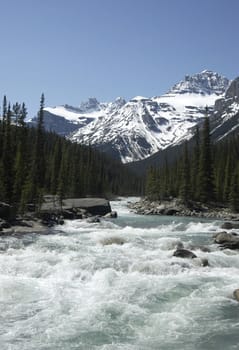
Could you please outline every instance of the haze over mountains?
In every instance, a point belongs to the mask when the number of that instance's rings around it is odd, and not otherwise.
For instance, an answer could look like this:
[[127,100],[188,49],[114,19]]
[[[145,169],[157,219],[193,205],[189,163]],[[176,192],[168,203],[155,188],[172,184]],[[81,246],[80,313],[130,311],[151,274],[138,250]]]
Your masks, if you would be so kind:
[[126,163],[142,160],[170,147],[179,145],[193,136],[195,126],[201,123],[205,115],[206,106],[211,119],[213,128],[212,133],[215,140],[221,139],[237,129],[239,105],[239,77],[231,82],[226,78],[212,71],[205,70],[200,73],[190,76],[186,76],[185,79],[176,84],[164,95],[150,98],[139,96],[135,97],[128,101],[118,97],[114,102],[104,103],[98,102],[96,98],[91,98],[76,108],[68,105],[44,108],[45,127],[80,143],[91,145]]

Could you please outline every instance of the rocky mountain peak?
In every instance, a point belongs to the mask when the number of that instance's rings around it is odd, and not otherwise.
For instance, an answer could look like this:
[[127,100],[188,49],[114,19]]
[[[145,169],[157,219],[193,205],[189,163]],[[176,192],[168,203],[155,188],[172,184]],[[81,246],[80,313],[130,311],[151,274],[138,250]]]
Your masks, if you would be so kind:
[[234,98],[232,99],[238,103],[239,103],[239,77],[238,77],[232,81],[231,82],[226,92],[225,97],[227,99]]
[[96,111],[100,110],[100,104],[96,98],[95,97],[91,97],[86,101],[81,103],[80,106],[80,110],[83,112],[89,112]]
[[185,79],[176,84],[170,89],[169,93],[174,94],[181,94],[190,93],[206,95],[216,94],[218,96],[224,94],[229,84],[229,80],[215,72],[208,70],[203,70],[202,72],[191,76],[186,74]]

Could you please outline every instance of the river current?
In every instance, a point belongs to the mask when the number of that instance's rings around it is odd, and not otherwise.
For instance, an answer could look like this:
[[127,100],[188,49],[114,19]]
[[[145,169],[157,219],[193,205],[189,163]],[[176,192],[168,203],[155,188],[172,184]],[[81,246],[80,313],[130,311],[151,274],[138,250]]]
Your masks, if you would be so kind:
[[[220,230],[220,221],[157,216],[142,216],[131,213],[126,206],[126,200],[111,202],[112,209],[118,211],[118,219],[103,220],[99,223],[89,223],[83,220],[66,221],[65,225],[54,228],[50,234],[28,234],[20,238],[12,237],[0,238],[0,350],[139,350],[226,350],[239,349],[239,304],[232,297],[233,291],[239,287],[239,252],[226,250],[222,251],[213,243],[212,234]],[[198,258],[191,260],[173,257],[174,250],[181,241],[187,249],[194,245],[194,253],[200,258],[207,258],[210,266],[202,267]],[[203,244],[210,248],[211,252],[205,252],[196,247]],[[112,241],[123,244],[108,244]]]

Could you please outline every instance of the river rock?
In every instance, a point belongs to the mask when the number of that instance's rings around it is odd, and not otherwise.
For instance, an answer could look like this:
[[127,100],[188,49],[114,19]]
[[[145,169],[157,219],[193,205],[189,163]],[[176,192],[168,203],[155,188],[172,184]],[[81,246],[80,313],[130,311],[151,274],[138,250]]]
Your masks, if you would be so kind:
[[112,212],[106,214],[106,215],[103,216],[106,218],[117,218],[117,216],[118,216],[116,211],[110,211]]
[[177,257],[186,258],[193,259],[197,257],[194,253],[186,249],[177,249],[173,254],[173,256]]
[[210,266],[209,263],[209,262],[207,258],[203,258],[201,259],[202,265],[203,267]]
[[0,229],[2,230],[3,229],[7,229],[11,227],[11,225],[8,221],[4,220],[1,220],[0,218]]
[[113,244],[122,245],[126,242],[125,241],[123,238],[119,237],[108,237],[106,238],[105,238],[100,241],[102,245],[109,245]]
[[239,229],[239,223],[225,222],[221,225],[222,230],[223,229],[228,229],[226,230],[235,229]]
[[222,244],[226,242],[230,242],[234,236],[234,235],[230,234],[232,233],[228,233],[224,231],[218,233],[213,236],[214,240],[214,242],[218,244]]
[[239,303],[239,289],[236,289],[235,291],[234,289],[233,296]]
[[97,216],[93,217],[91,217],[87,219],[87,222],[90,223],[99,223],[100,222],[100,218]]
[[63,212],[67,213],[71,212],[73,213],[72,218],[77,218],[77,213],[82,211],[82,209],[86,210],[88,214],[103,216],[111,212],[111,209],[109,201],[103,198],[72,198],[64,199],[60,202],[59,198],[56,196],[47,196],[45,201],[45,197],[40,209],[40,214],[45,213],[59,213]]
[[224,249],[228,249],[235,250],[239,249],[239,239],[235,239],[237,240],[231,240],[233,241],[226,242],[220,245],[220,248]]

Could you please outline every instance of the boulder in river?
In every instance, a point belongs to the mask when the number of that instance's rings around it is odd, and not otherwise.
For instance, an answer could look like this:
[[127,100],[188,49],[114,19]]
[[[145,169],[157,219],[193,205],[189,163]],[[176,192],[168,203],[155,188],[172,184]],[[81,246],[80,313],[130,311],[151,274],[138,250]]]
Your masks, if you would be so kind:
[[[82,215],[80,210],[86,210],[86,212],[92,215],[96,215],[103,216],[111,212],[111,209],[109,201],[103,198],[73,198],[63,199],[60,203],[59,196],[46,196],[46,200],[44,196],[44,201],[41,206],[40,211],[40,215],[47,213],[53,213],[57,214],[62,213],[62,214],[66,213],[68,217],[75,218],[79,218],[78,211]],[[72,215],[69,214],[72,213]]]
[[186,258],[192,259],[197,257],[194,253],[189,250],[185,249],[177,249],[173,254],[173,256],[177,257]]
[[221,225],[222,230],[223,229],[228,229],[226,230],[233,229],[239,229],[239,223],[225,222]]
[[235,289],[237,290],[234,290],[233,295],[234,298],[238,301],[239,301],[239,289]]
[[106,215],[103,216],[106,218],[117,218],[117,216],[118,216],[116,211],[110,211],[112,212],[106,214]]
[[228,233],[224,231],[217,233],[213,236],[214,240],[215,243],[220,244],[221,244],[225,243],[230,242],[233,240],[237,239],[237,236],[239,239],[239,235],[238,237],[235,233]]
[[122,245],[126,242],[125,241],[123,238],[119,237],[107,237],[105,238],[104,238],[100,241],[102,245],[109,245],[113,244]]

